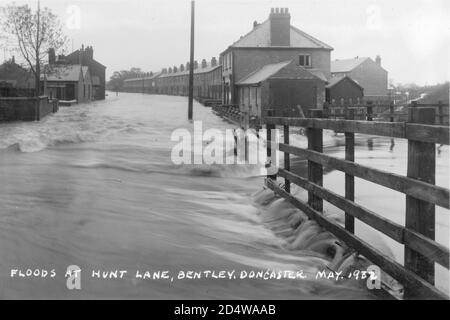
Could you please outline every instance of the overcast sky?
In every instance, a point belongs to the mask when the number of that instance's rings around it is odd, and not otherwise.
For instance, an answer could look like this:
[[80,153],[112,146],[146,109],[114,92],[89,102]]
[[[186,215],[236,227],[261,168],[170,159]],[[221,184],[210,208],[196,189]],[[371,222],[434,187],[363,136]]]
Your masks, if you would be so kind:
[[[288,7],[291,13],[291,24],[299,28],[333,47],[332,59],[337,59],[367,56],[374,58],[378,53],[382,58],[382,64],[394,81],[404,83],[432,84],[449,80],[450,70],[450,1],[445,0],[260,0],[196,0],[196,60],[209,59],[218,55],[232,43],[251,30],[253,21],[261,22],[267,19],[271,7]],[[108,78],[114,71],[138,67],[145,71],[157,71],[162,68],[187,63],[189,55],[190,0],[41,0],[41,6],[47,6],[60,16],[66,32],[71,40],[67,49],[79,48],[81,44],[93,46],[95,59],[107,66]],[[36,8],[37,0],[16,0],[16,3],[28,3]],[[0,4],[5,5],[10,0],[0,0]]]

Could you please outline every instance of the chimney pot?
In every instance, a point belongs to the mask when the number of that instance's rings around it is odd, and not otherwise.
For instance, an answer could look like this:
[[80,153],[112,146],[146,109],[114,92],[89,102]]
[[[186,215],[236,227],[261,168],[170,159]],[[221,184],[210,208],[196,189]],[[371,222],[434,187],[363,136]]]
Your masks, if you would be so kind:
[[276,8],[274,13],[273,7],[271,13],[269,17],[270,22],[270,26],[271,46],[281,46],[290,47],[290,21],[291,17],[289,13],[287,8]]

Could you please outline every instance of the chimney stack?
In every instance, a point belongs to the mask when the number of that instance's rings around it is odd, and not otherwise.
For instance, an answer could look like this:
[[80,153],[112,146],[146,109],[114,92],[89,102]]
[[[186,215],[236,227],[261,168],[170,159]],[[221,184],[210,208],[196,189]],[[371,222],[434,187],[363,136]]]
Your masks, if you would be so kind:
[[181,64],[179,68],[180,72],[183,72],[185,69],[183,64]]
[[82,65],[83,65],[84,59],[84,46],[83,43],[79,52],[79,64]]
[[206,68],[207,66],[207,64],[206,59],[203,59],[201,65],[202,68]]
[[58,55],[57,65],[58,64],[65,64],[66,62],[65,56],[63,55]]
[[48,52],[48,61],[49,65],[54,65],[56,61],[55,49],[54,48],[50,48]]
[[377,65],[381,66],[381,59],[380,55],[377,55],[375,61],[377,64]]
[[212,57],[211,62],[211,66],[213,67],[217,66],[217,61],[216,57]]
[[175,65],[173,68],[173,72],[176,73],[178,72],[178,69]]
[[172,73],[172,68],[170,67],[169,66],[168,71],[169,74]]
[[269,16],[270,24],[270,31],[271,41],[270,46],[283,46],[290,47],[290,21],[291,17],[288,8],[272,8]]
[[198,62],[196,59],[194,62],[194,70],[197,69],[198,69]]
[[257,21],[255,20],[253,23],[253,28],[255,28],[259,25]]
[[88,46],[85,50],[85,57],[90,60],[94,59],[93,58],[93,48],[92,46]]
[[190,62],[187,62],[186,65],[186,71],[189,71],[190,69]]

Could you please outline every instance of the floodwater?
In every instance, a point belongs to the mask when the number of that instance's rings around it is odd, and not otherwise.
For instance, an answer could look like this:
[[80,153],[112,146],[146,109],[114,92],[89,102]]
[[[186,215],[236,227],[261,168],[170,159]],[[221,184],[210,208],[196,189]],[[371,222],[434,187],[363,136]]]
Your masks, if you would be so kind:
[[[182,97],[111,93],[104,101],[64,108],[40,122],[0,124],[0,298],[39,298],[210,299],[378,299],[378,293],[367,289],[363,280],[316,279],[315,274],[340,258],[334,238],[312,222],[306,222],[301,212],[262,188],[261,167],[246,165],[174,165],[171,160],[171,149],[178,142],[170,141],[173,131],[182,127],[193,133],[193,123],[187,121],[187,99]],[[358,136],[356,161],[405,175],[407,146],[404,141],[396,140],[393,150],[389,139]],[[399,223],[404,223],[404,195],[356,179],[357,200],[371,209]],[[369,229],[357,224],[357,233],[402,262],[403,249]],[[194,104],[194,119],[202,120],[203,130],[211,128],[223,130],[234,126],[218,117],[208,108]],[[260,279],[241,278],[242,272],[261,271],[302,271],[306,278]],[[442,147],[438,155],[437,184],[448,187],[448,147]],[[200,279],[178,279],[180,271],[223,271],[236,272],[228,279],[206,277],[203,272]],[[325,149],[326,153],[343,156],[343,136],[325,132]],[[437,239],[448,246],[448,211],[437,209]],[[65,272],[71,264],[81,267],[80,290],[68,290]],[[343,194],[344,174],[330,171],[324,178],[325,186]],[[448,274],[437,268],[438,287],[448,291]],[[168,279],[140,278],[147,270],[151,273],[167,271]],[[127,271],[122,277],[98,277],[98,271]],[[325,206],[325,213],[341,222],[343,217],[336,208]],[[292,141],[301,145],[305,143],[305,138],[298,134]],[[233,154],[228,143],[224,148],[226,155]],[[306,194],[294,188],[294,192],[301,198]],[[26,276],[28,268],[37,275]],[[297,162],[298,170],[302,170],[303,162]]]

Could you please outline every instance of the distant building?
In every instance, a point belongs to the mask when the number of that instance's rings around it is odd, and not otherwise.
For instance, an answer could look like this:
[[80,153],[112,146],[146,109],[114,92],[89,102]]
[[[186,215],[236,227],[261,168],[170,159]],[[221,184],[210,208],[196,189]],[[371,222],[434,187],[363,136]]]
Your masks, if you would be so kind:
[[[141,78],[128,79],[124,81],[123,90],[127,92],[149,93],[186,96],[188,95],[189,83],[189,73],[190,67],[188,62],[185,66],[164,68],[159,72],[140,77]],[[221,66],[214,56],[209,63],[204,58],[200,66],[196,60],[194,63],[194,98],[204,100],[213,99],[220,100],[222,96],[222,81]]]
[[294,27],[290,23],[291,16],[287,8],[272,8],[268,19],[259,25],[256,21],[253,25],[253,29],[247,34],[231,45],[221,54],[223,79],[223,102],[226,104],[238,104],[238,96],[236,84],[253,72],[262,68],[267,65],[288,61],[295,60],[297,65],[309,70],[317,74],[321,74],[320,78],[328,78],[331,76],[330,61],[330,55],[333,48],[319,40]]
[[252,117],[257,121],[262,117],[267,109],[273,110],[273,116],[284,116],[284,115],[297,116],[307,113],[307,109],[321,107],[325,101],[324,92],[327,79],[314,73],[309,69],[299,66],[296,59],[279,63],[266,65],[245,77],[236,83],[238,100],[240,111],[249,118],[242,121],[251,121]]
[[379,100],[383,100],[387,98],[388,94],[388,73],[381,65],[381,59],[378,55],[375,62],[371,58],[363,57],[357,57],[353,59],[345,59],[335,60],[331,62],[331,72],[333,76],[338,77],[347,76],[357,82],[360,86],[364,88],[364,94],[366,99]]
[[335,76],[330,79],[326,87],[326,101],[333,105],[356,105],[360,104],[363,100],[364,94],[364,88],[351,78],[347,76]]
[[63,102],[80,103],[92,101],[93,95],[93,86],[91,76],[88,67],[77,64],[73,65],[59,64],[53,64],[45,67],[44,75],[41,76],[41,80],[45,85],[45,94],[51,98],[56,98]]
[[64,57],[67,64],[78,64],[84,66],[88,66],[90,74],[92,78],[93,91],[92,98],[95,100],[105,100],[106,77],[105,75],[106,71],[106,67],[102,64],[94,59],[94,52],[92,46],[87,46],[85,49],[83,45],[80,49],[75,51]]
[[31,71],[26,69],[15,63],[14,56],[12,59],[3,63],[0,67],[0,97],[7,97],[30,96],[35,96],[35,80],[34,75]]

